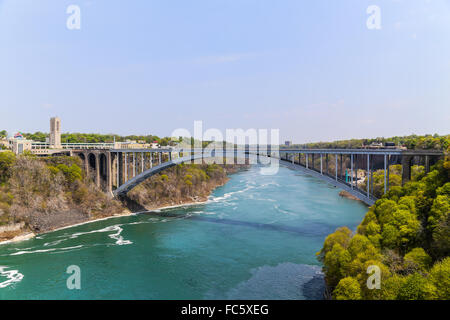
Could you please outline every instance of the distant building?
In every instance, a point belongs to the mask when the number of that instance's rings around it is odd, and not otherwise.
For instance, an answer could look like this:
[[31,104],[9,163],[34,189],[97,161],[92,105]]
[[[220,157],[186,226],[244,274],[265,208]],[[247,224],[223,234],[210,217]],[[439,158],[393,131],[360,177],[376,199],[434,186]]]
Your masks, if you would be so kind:
[[23,154],[25,150],[26,151],[31,151],[32,149],[32,141],[30,140],[23,139],[23,137],[21,138],[11,138],[9,141],[9,146],[12,151],[16,154]]
[[285,146],[289,146],[288,147],[292,145],[292,141],[285,141]]
[[160,148],[160,146],[157,141],[153,141],[153,143],[151,143],[150,147],[153,149]]
[[5,138],[1,138],[0,141],[0,146],[3,146],[7,148],[9,147],[9,143],[7,139]]
[[383,148],[383,144],[380,142],[381,143],[375,142],[373,142],[369,145],[363,145],[362,149],[381,149]]
[[384,147],[387,149],[396,149],[396,144],[393,142],[385,142]]
[[50,119],[50,138],[49,142],[50,144],[50,148],[53,148],[58,149],[62,147],[61,142],[61,121],[58,117],[54,117]]

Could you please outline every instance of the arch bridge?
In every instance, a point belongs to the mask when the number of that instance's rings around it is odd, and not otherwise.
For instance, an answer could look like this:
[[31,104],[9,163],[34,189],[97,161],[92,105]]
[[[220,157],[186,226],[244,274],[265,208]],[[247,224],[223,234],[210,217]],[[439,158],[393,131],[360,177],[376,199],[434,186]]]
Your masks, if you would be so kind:
[[[82,159],[86,175],[94,180],[96,184],[106,192],[116,197],[123,197],[131,190],[148,178],[168,168],[184,162],[190,162],[201,163],[208,158],[226,157],[241,158],[247,158],[251,164],[255,164],[262,156],[272,164],[276,163],[312,175],[348,192],[370,206],[377,200],[375,194],[386,193],[389,189],[390,164],[402,164],[402,184],[411,179],[411,168],[412,164],[424,165],[426,172],[444,154],[440,151],[387,149],[295,149],[265,150],[247,147],[231,149],[171,149],[167,148],[155,149],[124,149],[72,150],[72,155],[77,155]],[[374,174],[375,170],[384,170],[383,190],[374,190]]]

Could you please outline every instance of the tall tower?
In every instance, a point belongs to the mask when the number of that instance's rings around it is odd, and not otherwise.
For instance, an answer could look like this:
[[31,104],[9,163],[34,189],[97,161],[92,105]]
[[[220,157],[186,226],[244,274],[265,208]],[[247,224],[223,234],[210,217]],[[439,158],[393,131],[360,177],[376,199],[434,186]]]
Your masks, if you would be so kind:
[[58,117],[54,117],[50,119],[50,148],[61,148],[61,121]]

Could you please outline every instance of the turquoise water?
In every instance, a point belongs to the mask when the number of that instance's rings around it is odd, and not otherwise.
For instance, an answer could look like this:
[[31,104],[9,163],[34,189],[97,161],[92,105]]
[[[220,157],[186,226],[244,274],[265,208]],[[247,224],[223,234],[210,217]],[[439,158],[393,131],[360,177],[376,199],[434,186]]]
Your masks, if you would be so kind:
[[[233,175],[226,185],[215,190],[209,202],[205,204],[100,221],[42,235],[24,242],[0,246],[0,299],[321,299],[323,290],[323,276],[315,254],[321,247],[326,236],[338,227],[346,225],[354,230],[368,209],[362,203],[338,197],[339,190],[317,179],[282,167],[275,176],[260,175],[258,167],[254,167]],[[68,290],[66,283],[68,276],[66,270],[69,265],[78,265],[81,271],[81,290]]]

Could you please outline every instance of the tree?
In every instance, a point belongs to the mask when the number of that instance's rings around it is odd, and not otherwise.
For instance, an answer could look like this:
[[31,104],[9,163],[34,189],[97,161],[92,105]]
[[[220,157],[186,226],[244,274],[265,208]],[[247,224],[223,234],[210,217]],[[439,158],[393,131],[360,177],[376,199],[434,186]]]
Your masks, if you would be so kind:
[[393,276],[383,281],[383,283],[381,287],[381,294],[380,299],[385,300],[396,300],[400,291],[400,290],[404,285],[406,281],[406,278],[396,274],[393,275]]
[[16,157],[14,153],[9,151],[5,152],[1,152],[0,155],[0,184],[7,182],[11,174],[11,169],[16,161]]
[[406,277],[406,280],[400,288],[398,294],[397,299],[402,300],[429,300],[437,298],[437,289],[434,284],[426,279],[425,277],[418,273],[414,273]]
[[348,245],[351,239],[352,232],[349,228],[345,227],[340,227],[342,228],[339,228],[333,233],[327,236],[325,240],[324,245],[320,252],[317,254],[319,259],[319,260],[323,260],[327,252],[331,251],[335,244],[340,244],[343,248],[347,248]]
[[326,275],[327,283],[332,287],[336,285],[339,281],[339,279],[348,274],[349,266],[352,259],[350,253],[337,242],[330,251],[326,253],[324,260]]
[[435,255],[439,258],[447,256],[450,254],[450,214],[447,214],[441,218],[432,233],[433,247]]
[[441,218],[449,214],[450,210],[450,197],[446,195],[438,195],[434,200],[430,211],[428,221],[430,231],[435,229]]
[[447,257],[442,261],[435,264],[430,271],[429,277],[431,282],[436,288],[437,298],[443,300],[450,300],[450,257]]
[[341,279],[333,292],[333,295],[334,299],[339,300],[360,300],[361,298],[361,290],[360,285],[357,280],[351,277],[348,277]]
[[420,271],[424,272],[428,270],[431,265],[432,261],[431,257],[427,254],[423,248],[414,248],[408,253],[404,256],[404,261],[405,269],[408,270],[416,271]]

